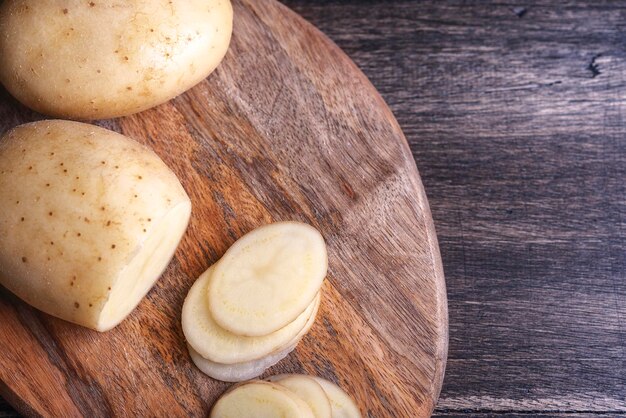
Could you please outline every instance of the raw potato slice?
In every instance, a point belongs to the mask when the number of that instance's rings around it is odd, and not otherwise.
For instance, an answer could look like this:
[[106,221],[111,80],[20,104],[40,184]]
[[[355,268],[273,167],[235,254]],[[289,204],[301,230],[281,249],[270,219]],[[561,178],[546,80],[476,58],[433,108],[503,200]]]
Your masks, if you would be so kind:
[[192,346],[188,344],[189,352],[193,362],[202,372],[215,379],[228,382],[239,382],[252,379],[261,375],[265,370],[274,365],[286,357],[294,350],[301,339],[310,329],[315,321],[320,302],[320,295],[318,295],[314,301],[315,305],[314,311],[309,318],[305,326],[292,341],[289,342],[288,347],[282,348],[277,351],[259,359],[241,363],[229,364],[224,364],[213,362],[202,357]]
[[352,398],[344,390],[334,383],[322,378],[314,376],[311,376],[322,388],[326,393],[330,402],[332,411],[332,418],[361,418],[362,416],[358,407]]
[[221,397],[214,406],[209,418],[275,418],[279,417],[286,418],[315,418],[312,411],[304,401],[284,387],[266,382],[255,381],[237,386]]
[[20,126],[7,133],[0,142],[0,283],[32,306],[52,315],[100,331],[111,329],[125,318],[138,304],[167,266],[187,226],[191,210],[191,202],[175,175],[154,152],[124,136],[93,125],[64,121],[41,121]]
[[235,242],[216,265],[208,290],[209,308],[215,322],[225,329],[235,334],[250,336],[262,336],[275,332],[290,323],[304,311],[320,289],[327,272],[327,254],[324,240],[320,233],[310,225],[294,222],[280,222],[260,227],[248,233]]
[[268,380],[285,387],[296,394],[308,404],[316,418],[332,418],[332,413],[330,401],[326,393],[315,379],[305,375],[289,374],[285,375],[271,376]]
[[290,324],[276,332],[262,337],[249,337],[234,334],[220,327],[214,321],[207,306],[206,292],[214,267],[213,266],[203,273],[190,290],[183,306],[182,315],[182,323],[183,331],[188,342],[202,357],[217,363],[227,364],[240,363],[255,360],[288,346],[293,339],[305,326],[311,316],[316,311],[318,302],[314,301]]
[[253,379],[261,375],[268,368],[276,364],[287,356],[295,349],[295,345],[290,346],[285,349],[278,351],[260,359],[242,363],[230,364],[224,364],[213,362],[202,357],[189,344],[188,346],[190,355],[193,362],[200,370],[211,378],[226,382],[239,382]]

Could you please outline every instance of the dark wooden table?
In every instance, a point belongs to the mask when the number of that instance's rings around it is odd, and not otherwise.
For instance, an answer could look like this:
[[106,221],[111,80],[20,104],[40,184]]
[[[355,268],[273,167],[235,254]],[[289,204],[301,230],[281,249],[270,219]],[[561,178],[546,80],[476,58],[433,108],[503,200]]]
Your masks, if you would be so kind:
[[[450,349],[446,376],[436,417],[464,416],[626,416],[626,104],[626,2],[610,1],[441,1],[416,2],[286,0],[287,4],[324,31],[356,61],[389,103],[409,140],[427,190],[438,231],[447,280],[450,322]],[[16,416],[0,399],[0,417]]]

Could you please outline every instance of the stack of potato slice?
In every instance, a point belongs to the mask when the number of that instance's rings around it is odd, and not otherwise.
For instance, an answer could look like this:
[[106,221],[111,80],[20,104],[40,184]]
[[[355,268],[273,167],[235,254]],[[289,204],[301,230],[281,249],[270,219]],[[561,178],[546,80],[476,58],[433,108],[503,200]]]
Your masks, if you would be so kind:
[[317,377],[296,374],[274,376],[265,381],[253,381],[238,385],[226,392],[216,403],[211,411],[210,418],[224,418],[229,417],[248,418],[278,417],[295,418],[360,418],[361,414],[353,399],[337,385],[327,380]]
[[258,228],[239,239],[216,264],[209,268],[193,285],[184,303],[182,315],[182,325],[192,359],[199,369],[215,379],[230,382],[249,380],[262,374],[264,370],[280,361],[292,351],[314,323],[320,303],[320,290],[327,272],[328,261],[326,247],[322,236],[316,229],[306,224],[294,222],[278,222]]

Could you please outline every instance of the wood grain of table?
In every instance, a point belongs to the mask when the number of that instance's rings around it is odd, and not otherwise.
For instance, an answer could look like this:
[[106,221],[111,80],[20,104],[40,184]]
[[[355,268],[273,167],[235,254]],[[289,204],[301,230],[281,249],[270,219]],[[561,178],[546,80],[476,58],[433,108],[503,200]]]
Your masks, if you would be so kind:
[[[325,32],[363,69],[393,110],[410,143],[427,192],[437,228],[446,277],[449,302],[450,343],[448,365],[436,415],[442,417],[549,417],[626,416],[626,124],[626,2],[620,1],[341,1],[285,0],[287,4]],[[0,399],[0,418],[16,416]]]

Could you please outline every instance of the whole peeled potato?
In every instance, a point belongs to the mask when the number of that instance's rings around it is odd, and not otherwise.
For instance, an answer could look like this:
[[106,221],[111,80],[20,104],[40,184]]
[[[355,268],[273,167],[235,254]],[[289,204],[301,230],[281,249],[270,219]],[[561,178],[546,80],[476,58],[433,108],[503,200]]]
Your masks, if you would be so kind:
[[42,121],[17,127],[0,139],[0,283],[32,306],[57,317],[100,331],[111,329],[119,323],[131,312],[150,289],[168,264],[188,224],[192,204],[175,174],[151,150],[120,134],[87,124],[64,121]]
[[215,69],[226,53],[232,32],[232,8],[229,0],[25,0],[4,0],[0,5],[0,81],[12,95],[25,105],[39,112],[59,117],[78,119],[99,119],[129,115],[163,103],[187,90],[205,78]]

